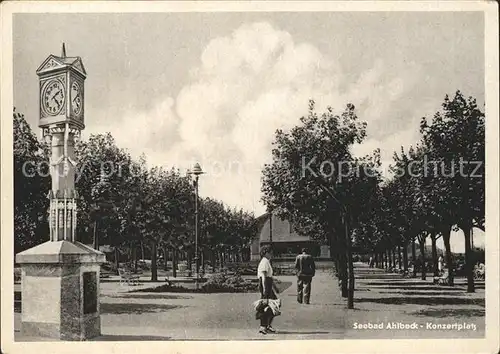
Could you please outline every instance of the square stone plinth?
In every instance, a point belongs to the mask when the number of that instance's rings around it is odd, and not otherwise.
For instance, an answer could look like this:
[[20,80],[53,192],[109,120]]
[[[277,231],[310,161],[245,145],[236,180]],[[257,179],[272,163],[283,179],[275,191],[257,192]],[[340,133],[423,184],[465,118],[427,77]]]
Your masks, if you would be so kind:
[[104,254],[77,242],[61,241],[50,241],[18,254],[16,258],[22,269],[22,319],[21,330],[23,335],[68,340],[84,340],[100,335],[99,280],[100,266],[105,260]]

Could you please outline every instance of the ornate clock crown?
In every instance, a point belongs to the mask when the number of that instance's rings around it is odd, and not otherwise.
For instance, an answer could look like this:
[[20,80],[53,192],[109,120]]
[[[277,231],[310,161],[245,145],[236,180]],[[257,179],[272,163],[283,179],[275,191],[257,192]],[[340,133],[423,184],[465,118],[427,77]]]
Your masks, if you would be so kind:
[[81,57],[67,57],[66,52],[65,43],[62,44],[61,56],[57,56],[52,54],[47,57],[37,70],[36,73],[40,76],[47,74],[51,72],[58,71],[65,69],[71,69],[73,70],[85,78],[86,78],[87,74],[84,67],[82,62]]
[[84,110],[83,106],[84,102],[84,82],[87,74],[80,57],[73,57],[67,56],[65,43],[63,43],[60,57],[52,54],[45,59],[36,72],[39,77],[40,87],[40,117],[39,126],[43,128],[62,123],[68,123],[78,129],[84,129]]

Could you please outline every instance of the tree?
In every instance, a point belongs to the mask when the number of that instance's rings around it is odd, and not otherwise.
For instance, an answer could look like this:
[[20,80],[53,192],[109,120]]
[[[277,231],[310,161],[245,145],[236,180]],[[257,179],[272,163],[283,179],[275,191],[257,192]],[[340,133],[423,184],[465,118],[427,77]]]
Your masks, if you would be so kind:
[[49,240],[48,217],[49,202],[48,197],[50,186],[49,164],[48,159],[49,151],[47,146],[39,141],[22,114],[16,113],[14,108],[13,117],[13,142],[14,192],[14,251],[17,253]]
[[[77,160],[76,188],[80,197],[79,203],[78,222],[77,230],[80,241],[87,243],[92,239],[96,248],[103,244],[111,245],[115,250],[115,261],[117,269],[119,264],[120,248],[127,239],[127,234],[122,233],[124,226],[122,222],[126,217],[130,201],[137,197],[139,180],[141,175],[140,164],[134,164],[129,153],[117,146],[111,133],[103,134],[91,135],[87,141],[81,141],[77,143],[75,151]],[[135,171],[134,167],[140,169]]]
[[356,199],[360,197],[364,190],[370,190],[377,185],[376,176],[373,180],[366,178],[369,173],[365,171],[360,175],[352,172],[364,165],[363,161],[354,159],[350,152],[350,147],[355,143],[361,143],[366,135],[366,123],[358,122],[353,105],[349,104],[340,116],[334,114],[331,108],[319,116],[314,109],[314,102],[310,101],[308,116],[300,118],[301,124],[286,132],[279,129],[276,133],[272,151],[273,161],[263,168],[263,200],[267,207],[275,212],[280,217],[288,219],[300,230],[315,228],[325,233],[334,247],[333,252],[341,281],[343,296],[348,296],[348,309],[353,307],[354,276],[352,264],[351,246],[353,230],[361,212],[354,204],[364,202]]
[[173,260],[173,267],[175,270],[177,259],[177,249],[189,246],[192,242],[192,237],[186,236],[194,232],[194,199],[192,181],[190,177],[185,177],[181,176],[178,170],[172,169],[162,175],[161,189],[158,191],[162,198],[158,207],[163,217],[161,227],[163,231],[159,233],[163,235],[160,242],[165,249],[172,248]]
[[[391,206],[392,218],[389,219],[393,226],[399,234],[399,242],[403,248],[404,268],[406,272],[408,259],[407,250],[411,241],[412,261],[414,265],[413,270],[413,276],[416,276],[416,257],[415,240],[418,240],[420,244],[422,268],[424,265],[424,258],[425,240],[429,231],[428,228],[426,209],[422,206],[420,202],[422,190],[421,174],[424,151],[420,146],[414,147],[410,147],[406,153],[402,146],[400,156],[396,153],[393,154],[394,164],[390,166],[394,176],[385,186],[386,194]],[[425,271],[422,276],[425,278]]]
[[[166,170],[153,166],[145,178],[143,193],[140,203],[140,210],[138,218],[139,232],[151,247],[151,281],[157,281],[157,248],[162,247],[163,249],[170,248],[174,250],[174,257],[176,257],[176,249],[190,249],[192,238],[188,236],[194,228],[194,215],[193,190],[190,177],[181,177],[179,171],[174,169]],[[174,270],[176,265],[174,260]]]
[[203,236],[202,241],[202,246],[210,251],[211,256],[212,270],[215,271],[216,261],[218,257],[220,266],[222,268],[222,257],[218,256],[223,246],[227,241],[229,230],[230,216],[223,203],[212,198],[206,198],[201,201],[200,206],[201,213],[200,222],[200,229]]
[[[464,232],[466,271],[468,281],[467,292],[474,292],[473,266],[473,259],[470,235],[473,227],[484,228],[485,194],[484,188],[485,140],[485,115],[478,107],[475,99],[471,97],[467,99],[458,90],[452,100],[447,95],[442,105],[442,112],[437,112],[430,123],[423,117],[421,124],[421,132],[423,136],[423,142],[428,150],[432,165],[438,164],[439,169],[437,177],[428,186],[427,190],[433,203],[438,203],[442,206],[438,214],[447,220],[447,228],[443,232],[443,237],[448,253],[450,228],[456,225]],[[451,261],[447,255],[448,266],[451,271]]]

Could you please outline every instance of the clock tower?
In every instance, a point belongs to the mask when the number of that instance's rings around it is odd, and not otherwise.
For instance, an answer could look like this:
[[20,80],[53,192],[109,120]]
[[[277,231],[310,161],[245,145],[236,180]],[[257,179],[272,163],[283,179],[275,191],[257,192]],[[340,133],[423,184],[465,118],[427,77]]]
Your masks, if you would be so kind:
[[16,260],[22,267],[22,308],[21,331],[24,336],[46,337],[67,340],[83,340],[100,335],[100,306],[99,302],[100,264],[106,260],[104,254],[79,242],[76,235],[77,225],[77,209],[78,195],[75,188],[76,160],[74,145],[84,127],[84,82],[87,75],[80,57],[68,57],[63,43],[61,56],[49,55],[36,72],[39,79],[39,124],[44,138],[50,146],[50,164],[51,188],[48,196],[50,200],[49,215],[49,226],[50,240],[16,255]]
[[74,185],[76,166],[74,151],[74,144],[84,127],[84,82],[87,76],[81,57],[70,57],[66,55],[66,48],[63,42],[61,56],[50,55],[45,59],[36,72],[39,78],[39,126],[42,130],[42,134],[45,140],[50,142],[51,150],[51,164],[52,188],[49,196],[51,200],[50,209],[50,235],[52,241],[66,240],[74,242],[76,231],[76,201],[77,195]]

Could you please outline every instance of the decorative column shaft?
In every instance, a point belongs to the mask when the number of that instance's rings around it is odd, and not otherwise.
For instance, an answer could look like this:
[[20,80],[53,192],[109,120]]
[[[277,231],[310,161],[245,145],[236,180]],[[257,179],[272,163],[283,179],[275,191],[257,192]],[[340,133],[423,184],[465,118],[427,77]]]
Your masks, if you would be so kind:
[[75,188],[75,182],[76,166],[74,146],[75,144],[75,138],[81,133],[78,129],[70,127],[68,124],[59,124],[43,130],[44,136],[50,138],[51,158],[51,168],[50,172],[52,183],[51,190],[49,194],[50,204],[50,237],[51,241],[59,241],[64,240],[75,242],[77,222],[77,194]]

